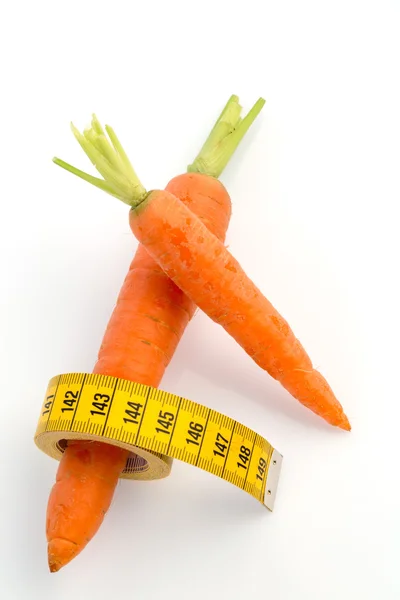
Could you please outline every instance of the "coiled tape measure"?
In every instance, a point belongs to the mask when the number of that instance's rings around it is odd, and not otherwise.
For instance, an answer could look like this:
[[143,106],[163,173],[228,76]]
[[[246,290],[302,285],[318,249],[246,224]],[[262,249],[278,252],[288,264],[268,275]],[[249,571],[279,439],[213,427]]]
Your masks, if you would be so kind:
[[151,480],[163,478],[169,475],[174,458],[196,466],[234,484],[248,493],[272,511],[274,504],[282,460],[282,456],[261,436],[234,420],[211,409],[181,397],[152,387],[113,377],[95,374],[72,373],[55,376],[50,380],[41,411],[34,441],[40,449],[53,458],[60,459],[68,441],[74,439],[101,441],[124,448],[131,452],[121,477],[130,479]]

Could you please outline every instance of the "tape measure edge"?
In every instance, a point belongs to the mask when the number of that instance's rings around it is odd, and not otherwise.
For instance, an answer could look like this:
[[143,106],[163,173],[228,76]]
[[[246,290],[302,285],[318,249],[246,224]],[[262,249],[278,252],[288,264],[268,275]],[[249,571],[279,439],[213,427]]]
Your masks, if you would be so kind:
[[[48,455],[60,461],[62,454],[59,443],[62,439],[98,441],[123,448],[147,461],[148,466],[146,470],[122,473],[121,478],[132,479],[142,479],[149,480],[165,478],[169,475],[174,458],[123,442],[115,438],[75,431],[46,429],[49,418],[46,423],[39,422],[34,439],[38,448]],[[203,406],[191,400],[179,397],[174,394],[143,384],[136,384],[144,388],[155,389],[159,393],[180,398],[180,401],[188,402],[213,412],[223,420],[229,420],[247,429],[267,444],[272,451],[269,456],[267,476],[264,480],[264,489],[257,498],[254,493],[248,492],[271,512],[274,506],[282,460],[282,456],[266,439],[222,413],[214,410],[207,406]],[[59,374],[51,378],[48,384],[48,389],[52,386],[57,387],[53,394],[57,395],[58,384],[65,378],[83,377],[84,381],[78,383],[83,386],[86,376],[92,376],[111,381],[125,381],[130,384],[135,383],[115,376],[80,372]],[[152,477],[146,476],[152,468],[155,459],[162,463],[162,473]],[[200,467],[211,473],[211,470]],[[51,442],[42,443],[46,439]],[[218,476],[224,479],[223,475]],[[46,398],[54,397],[54,395]]]
[[[147,464],[147,468],[141,471],[129,472],[122,472],[120,479],[144,480],[163,479],[170,475],[174,458],[168,456],[153,452],[110,438],[77,432],[59,431],[44,431],[35,434],[34,441],[37,447],[48,456],[60,461],[63,454],[60,445],[60,440],[76,440],[106,443],[126,450],[146,460]],[[148,478],[149,473],[155,474],[156,476]]]

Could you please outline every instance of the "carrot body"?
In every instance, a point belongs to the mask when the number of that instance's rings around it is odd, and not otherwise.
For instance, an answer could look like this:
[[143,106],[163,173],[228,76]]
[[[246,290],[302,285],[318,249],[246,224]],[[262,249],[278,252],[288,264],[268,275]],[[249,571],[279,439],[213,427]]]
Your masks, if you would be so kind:
[[58,468],[56,480],[50,494],[47,508],[46,529],[48,544],[48,557],[49,567],[52,572],[59,570],[79,553],[96,533],[111,503],[118,479],[126,463],[127,453],[119,448],[96,442],[70,442],[64,453]]
[[[157,387],[187,325],[194,313],[196,306],[169,278],[142,246],[139,246],[122,287],[115,308],[108,324],[94,369],[95,373],[110,375]],[[109,507],[120,475],[125,466],[128,455],[126,451],[106,444],[78,441],[68,445],[59,464],[56,482],[52,489],[48,504],[46,526],[49,566],[51,571],[57,571],[81,551],[98,530]],[[229,196],[223,185],[217,179],[196,173],[188,173],[175,178],[167,185],[168,195],[180,198],[188,207],[188,214],[196,213],[205,228],[209,227],[223,244],[231,213],[231,205]]]
[[154,191],[141,203],[130,211],[130,226],[137,239],[148,249],[149,253],[160,265],[168,276],[214,321],[222,326],[236,340],[255,362],[283,385],[301,403],[331,424],[349,430],[350,424],[339,402],[323,376],[313,368],[310,358],[284,319],[249,278],[221,241],[174,195],[167,191]]
[[[122,288],[113,314],[110,320],[103,340],[94,372],[115,376],[157,387],[187,325],[194,313],[196,306],[169,278],[143,247],[139,246],[136,254]],[[190,212],[196,213],[206,226],[210,228],[223,243],[231,214],[230,198],[223,185],[216,179],[195,172],[176,177],[167,185],[166,190],[180,198]]]

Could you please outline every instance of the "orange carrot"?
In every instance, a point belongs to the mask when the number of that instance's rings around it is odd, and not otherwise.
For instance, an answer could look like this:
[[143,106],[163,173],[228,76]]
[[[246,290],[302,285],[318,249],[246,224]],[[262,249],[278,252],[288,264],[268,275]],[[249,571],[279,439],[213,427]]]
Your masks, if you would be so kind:
[[47,509],[46,526],[46,532],[48,543],[48,562],[51,573],[57,571],[77,555],[87,544],[99,528],[111,503],[116,485],[127,460],[127,452],[113,446],[95,442],[82,442],[69,442],[58,467],[56,481],[50,493]]
[[[167,191],[154,191],[147,195],[135,174],[134,178],[127,177],[113,194],[130,206],[130,225],[134,234],[164,271],[185,294],[214,321],[222,326],[261,367],[277,380],[301,403],[331,424],[350,431],[350,424],[339,402],[323,376],[313,368],[310,358],[284,319],[249,278],[221,241],[174,195]],[[114,175],[124,174],[116,168]],[[91,149],[83,148],[90,157]],[[103,174],[106,182],[112,180]],[[198,167],[196,160],[193,167]]]
[[[107,327],[93,373],[110,375],[157,387],[187,325],[197,308],[166,275],[143,247],[139,246],[120,292],[117,303]],[[50,571],[57,571],[77,555],[97,532],[110,505],[116,485],[128,458],[128,451],[102,443],[76,441],[68,445],[61,460],[55,484],[51,492],[48,504],[46,530],[48,542],[48,556]],[[224,186],[215,178],[195,171],[173,178],[165,188],[184,202],[223,243],[231,212],[230,198]],[[221,114],[202,152],[203,169],[210,168],[216,174],[215,165],[207,166],[211,158],[219,158],[218,169],[222,170],[243,135],[226,149],[226,143],[238,122],[240,108],[237,97],[232,97]],[[86,132],[87,139],[93,139],[93,133],[103,135],[100,125],[94,117],[93,129]],[[221,143],[225,155],[221,157]]]
[[[196,307],[168,277],[143,247],[139,246],[123,286],[103,339],[94,372],[119,377],[157,387],[171,359],[189,321],[192,317]],[[175,178],[167,185],[166,190],[173,190],[174,194],[206,223],[219,239],[224,240],[231,213],[230,198],[224,186],[216,179],[197,173],[186,173]]]
[[277,380],[301,403],[331,424],[349,430],[350,424],[341,406],[323,376],[313,368],[310,358],[291,330],[288,324],[245,273],[240,265],[220,241],[184,205],[177,197],[167,191],[154,191],[136,208],[130,210],[131,229],[139,241],[147,248],[149,253],[162,267],[164,271],[212,320],[221,325],[236,340],[255,362]]

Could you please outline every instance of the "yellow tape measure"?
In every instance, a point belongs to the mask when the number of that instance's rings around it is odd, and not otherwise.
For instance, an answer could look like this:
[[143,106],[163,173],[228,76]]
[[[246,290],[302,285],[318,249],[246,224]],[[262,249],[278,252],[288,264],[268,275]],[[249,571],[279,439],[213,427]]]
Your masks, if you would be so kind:
[[131,453],[122,474],[124,478],[148,480],[169,476],[173,457],[207,471],[243,489],[272,511],[281,467],[282,457],[265,439],[240,423],[211,409],[194,402],[152,387],[113,377],[94,374],[73,373],[58,375],[50,380],[41,411],[35,437],[36,445],[52,458],[60,459],[68,441],[72,438],[106,442],[126,449]]

